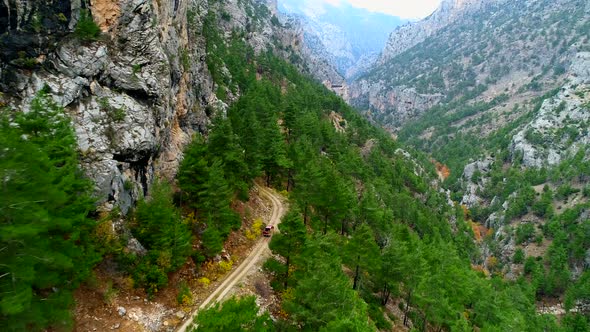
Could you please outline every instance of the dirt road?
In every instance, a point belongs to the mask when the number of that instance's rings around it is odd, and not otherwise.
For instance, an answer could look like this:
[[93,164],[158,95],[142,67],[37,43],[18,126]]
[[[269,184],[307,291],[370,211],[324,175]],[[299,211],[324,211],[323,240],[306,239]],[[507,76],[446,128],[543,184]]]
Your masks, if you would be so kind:
[[[257,263],[260,256],[268,246],[269,238],[261,238],[251,252],[239,266],[235,270],[231,272],[213,293],[195,310],[190,314],[186,320],[176,331],[181,332],[190,331],[193,324],[193,318],[197,315],[198,311],[207,307],[212,304],[222,301],[232,288],[252,271],[252,267]],[[268,222],[269,225],[278,225],[286,209],[279,198],[278,194],[267,188],[256,185],[261,194],[269,200],[272,204],[272,211],[271,218]]]

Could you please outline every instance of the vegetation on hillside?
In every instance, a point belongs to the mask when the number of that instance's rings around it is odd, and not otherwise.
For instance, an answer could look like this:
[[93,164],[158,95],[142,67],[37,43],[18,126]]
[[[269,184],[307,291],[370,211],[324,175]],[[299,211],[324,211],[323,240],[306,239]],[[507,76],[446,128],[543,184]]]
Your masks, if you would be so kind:
[[0,110],[0,177],[2,185],[0,191],[0,329],[6,331],[42,330],[48,326],[63,328],[71,327],[72,292],[89,274],[94,264],[100,259],[99,252],[91,236],[95,223],[88,215],[94,208],[91,196],[92,185],[84,177],[78,165],[76,140],[69,119],[51,99],[42,92],[33,101],[29,113],[12,112],[7,109]]
[[[142,198],[127,219],[132,236],[139,240],[146,252],[129,252],[125,239],[108,236],[110,215],[96,222],[90,218],[94,208],[90,185],[79,169],[75,138],[68,116],[41,92],[28,113],[1,110],[0,121],[0,329],[9,331],[71,328],[72,293],[103,256],[151,297],[168,284],[168,275],[192,260],[197,266],[220,253],[229,234],[242,226],[239,216],[231,207],[235,200],[246,200],[255,178],[288,193],[290,208],[269,246],[282,260],[271,259],[264,265],[282,309],[272,321],[268,313],[260,314],[254,298],[233,299],[197,314],[198,329],[206,331],[342,331],[390,330],[395,323],[419,331],[588,331],[588,314],[571,311],[561,320],[537,312],[535,302],[541,296],[565,295],[566,309],[575,309],[577,301],[590,299],[587,270],[572,283],[571,263],[580,263],[590,245],[587,204],[555,214],[550,203],[553,196],[570,197],[576,189],[565,186],[536,195],[533,188],[549,176],[587,176],[565,164],[556,171],[523,172],[518,168],[503,169],[501,161],[495,164],[485,195],[499,196],[511,202],[508,218],[518,218],[531,212],[551,219],[539,232],[535,227],[522,225],[514,233],[519,243],[534,242],[539,234],[553,240],[544,261],[519,253],[514,259],[524,263],[524,276],[510,282],[491,268],[491,275],[474,267],[484,263],[468,218],[480,219],[493,212],[488,206],[469,212],[451,202],[436,180],[434,168],[422,153],[407,151],[384,131],[372,126],[339,98],[270,51],[257,54],[245,43],[245,33],[236,30],[227,41],[216,27],[219,20],[232,19],[225,13],[209,12],[202,31],[207,39],[207,62],[221,100],[236,99],[227,110],[208,109],[215,115],[207,137],[196,136],[187,148],[175,182],[181,192],[175,194],[170,184],[159,181],[152,183],[149,196]],[[465,106],[464,113],[479,112],[479,105]],[[335,127],[332,112],[343,118]],[[453,115],[440,114],[451,123]]]

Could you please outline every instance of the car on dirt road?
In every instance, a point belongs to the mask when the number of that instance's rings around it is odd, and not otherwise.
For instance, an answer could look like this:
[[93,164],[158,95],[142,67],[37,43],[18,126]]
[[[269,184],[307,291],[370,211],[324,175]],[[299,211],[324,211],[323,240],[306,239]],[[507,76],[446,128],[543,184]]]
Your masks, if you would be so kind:
[[264,237],[270,237],[273,231],[274,231],[274,227],[273,225],[269,225],[265,227],[262,233]]

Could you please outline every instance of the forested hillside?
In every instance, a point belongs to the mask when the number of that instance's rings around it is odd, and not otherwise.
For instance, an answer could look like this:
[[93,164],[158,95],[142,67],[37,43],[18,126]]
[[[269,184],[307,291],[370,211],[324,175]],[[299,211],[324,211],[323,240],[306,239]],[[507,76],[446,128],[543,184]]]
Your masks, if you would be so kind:
[[[584,1],[481,1],[469,2],[447,1],[452,11],[443,5],[433,16],[415,24],[416,28],[396,31],[391,38],[403,38],[403,31],[430,31],[431,35],[425,36],[408,34],[406,43],[411,44],[412,38],[423,37],[415,46],[399,50],[357,83],[361,92],[353,102],[372,120],[394,131],[400,141],[432,156],[448,174],[442,186],[451,190],[451,199],[464,205],[482,255],[481,266],[486,272],[519,282],[529,282],[541,312],[552,312],[561,316],[570,310],[587,312],[587,277],[590,254],[588,227],[588,85],[590,81],[588,35],[590,6]],[[434,27],[434,33],[424,27]]]
[[[515,283],[503,281],[499,275],[489,276],[472,268],[480,258],[463,209],[449,202],[444,193],[437,190],[433,166],[419,155],[412,157],[385,133],[371,126],[342,101],[317,84],[297,73],[290,65],[268,54],[250,63],[241,53],[228,52],[217,56],[243,64],[230,73],[235,77],[244,77],[244,94],[228,111],[228,120],[218,123],[213,129],[207,145],[194,142],[192,150],[216,149],[222,164],[235,163],[236,152],[227,157],[221,151],[232,151],[231,145],[244,146],[242,160],[247,167],[241,177],[264,175],[267,183],[288,190],[291,206],[271,244],[271,249],[283,258],[269,260],[265,266],[274,279],[272,284],[282,300],[282,315],[275,329],[329,330],[359,330],[390,329],[395,320],[420,330],[435,329],[470,329],[476,326],[483,329],[531,331],[559,329],[555,317],[536,314],[534,289],[525,281]],[[236,135],[236,142],[225,142],[225,148],[216,147],[215,131],[231,132]],[[236,304],[224,311],[222,304],[217,320],[226,321],[241,307]],[[562,325],[566,331],[575,325],[586,324],[582,316],[573,315]],[[196,319],[199,325],[215,320],[212,315],[203,313]],[[391,313],[392,305],[401,308],[401,317]],[[216,162],[206,158],[202,163],[215,167]],[[226,168],[231,179],[241,176]],[[332,113],[338,114],[342,119],[334,123]],[[273,329],[267,321],[266,329]]]
[[[178,2],[172,8],[142,1],[133,11],[126,2],[120,18],[136,34],[166,31],[168,37],[149,44],[150,56],[122,71],[116,64],[139,45],[134,35],[118,39],[111,61],[99,54],[112,46],[89,12],[83,10],[72,32],[62,21],[59,32],[67,35],[66,46],[96,51],[92,57],[103,59],[106,67],[87,69],[37,61],[27,70],[21,62],[1,64],[31,80],[26,92],[7,91],[0,103],[0,331],[34,331],[83,329],[172,331],[198,303],[211,282],[206,276],[231,270],[234,262],[226,249],[233,245],[246,252],[261,232],[262,222],[252,220],[248,206],[257,204],[254,182],[277,189],[288,201],[289,209],[269,243],[272,253],[261,272],[273,288],[256,287],[252,296],[237,297],[197,312],[195,331],[568,331],[588,331],[588,311],[582,306],[590,297],[590,277],[584,260],[589,244],[587,200],[578,205],[562,203],[553,210],[554,199],[578,202],[589,190],[579,186],[587,177],[585,150],[579,149],[555,168],[529,167],[517,143],[472,166],[466,176],[453,176],[444,183],[426,149],[421,152],[376,126],[306,73],[305,60],[290,43],[289,33],[265,2],[243,0],[237,1]],[[553,114],[573,120],[586,117],[588,80],[582,79],[536,101],[536,108],[506,130],[506,134],[530,122],[521,136],[532,142],[542,141],[546,133],[533,123]],[[545,259],[529,255],[524,247],[509,256],[524,272],[508,279],[500,243],[512,237],[520,244],[551,238]],[[477,221],[488,220],[506,200],[502,220],[510,221],[530,213],[544,216],[543,235],[530,223],[521,223],[510,232],[507,221],[503,233],[483,232]],[[537,301],[564,295],[567,311],[558,316],[538,311]],[[498,197],[496,202],[460,205],[468,185],[482,186],[473,191],[485,198]],[[584,139],[583,126],[565,128],[573,143]],[[176,47],[176,31],[203,47]],[[274,307],[262,309],[257,304],[269,292],[277,300]],[[491,146],[506,146],[508,137],[497,134],[489,139]],[[99,317],[114,317],[116,324],[98,326]],[[169,66],[160,67],[155,59],[168,58]],[[123,296],[134,308],[117,305]],[[72,79],[76,86],[53,84]],[[35,89],[35,97],[18,105],[27,96]],[[158,26],[170,18],[170,30]],[[173,46],[179,54],[163,56]],[[583,74],[586,67],[582,65],[572,69]],[[456,164],[464,163],[466,154],[461,154]],[[96,163],[114,168],[87,167]]]

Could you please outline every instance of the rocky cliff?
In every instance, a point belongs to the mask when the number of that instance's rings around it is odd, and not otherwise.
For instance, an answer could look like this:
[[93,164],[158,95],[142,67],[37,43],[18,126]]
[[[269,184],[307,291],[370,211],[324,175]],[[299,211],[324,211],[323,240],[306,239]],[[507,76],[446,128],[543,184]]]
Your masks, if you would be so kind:
[[[78,138],[83,167],[96,184],[96,192],[102,208],[109,210],[118,205],[125,213],[139,196],[147,193],[152,180],[156,175],[173,179],[182,156],[183,148],[195,133],[206,133],[210,117],[214,112],[223,112],[227,103],[236,99],[235,95],[224,102],[215,95],[218,88],[207,67],[207,53],[203,27],[207,13],[214,12],[220,17],[218,24],[227,39],[232,31],[244,31],[243,38],[258,52],[271,48],[286,58],[301,57],[300,66],[308,62],[301,43],[302,33],[277,24],[276,1],[232,1],[176,0],[165,2],[157,0],[54,0],[41,2],[30,0],[8,0],[0,2],[0,75],[1,103],[16,109],[26,109],[38,91],[44,88],[72,116]],[[100,36],[90,38],[79,31],[79,22],[90,15],[100,28]],[[330,67],[315,61],[321,70],[315,71],[320,79],[330,82]]]
[[590,68],[590,52],[580,52],[574,59],[569,71],[567,83],[563,86],[555,96],[544,101],[539,111],[532,120],[521,128],[513,137],[509,148],[513,159],[522,159],[523,166],[536,168],[557,166],[563,161],[574,156],[580,151],[584,151],[590,144],[590,112]]

